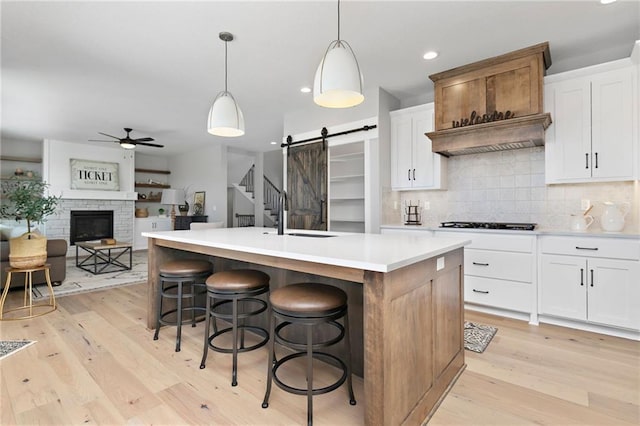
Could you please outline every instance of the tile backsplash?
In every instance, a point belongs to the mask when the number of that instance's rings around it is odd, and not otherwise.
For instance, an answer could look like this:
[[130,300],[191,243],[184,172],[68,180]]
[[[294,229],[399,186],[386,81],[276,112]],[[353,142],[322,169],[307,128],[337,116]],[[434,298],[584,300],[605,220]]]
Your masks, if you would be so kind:
[[[599,218],[603,211],[602,201],[629,202],[631,209],[626,219],[626,230],[639,228],[640,191],[638,182],[585,183],[579,184],[545,185],[544,146],[524,149],[450,157],[448,161],[448,190],[438,191],[385,191],[383,198],[383,224],[403,223],[403,205],[409,202],[422,205],[422,224],[435,227],[441,222],[454,220],[465,221],[533,222],[544,228],[569,229],[571,215],[581,213],[581,200],[588,199],[594,207],[590,213],[595,219],[593,228],[599,228]],[[429,210],[424,208],[425,202],[429,203]]]

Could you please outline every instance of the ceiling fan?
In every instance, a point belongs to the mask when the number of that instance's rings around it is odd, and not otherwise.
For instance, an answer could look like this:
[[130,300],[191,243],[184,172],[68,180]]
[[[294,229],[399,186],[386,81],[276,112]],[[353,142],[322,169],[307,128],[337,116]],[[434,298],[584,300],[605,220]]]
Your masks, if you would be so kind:
[[155,140],[149,137],[134,139],[130,138],[129,133],[134,129],[128,128],[124,128],[127,137],[121,138],[104,133],[100,132],[97,132],[102,135],[116,139],[115,141],[107,140],[90,140],[88,141],[108,142],[112,142],[119,143],[122,148],[127,149],[134,149],[137,145],[141,145],[153,147],[163,148],[164,145],[149,143],[147,143]]

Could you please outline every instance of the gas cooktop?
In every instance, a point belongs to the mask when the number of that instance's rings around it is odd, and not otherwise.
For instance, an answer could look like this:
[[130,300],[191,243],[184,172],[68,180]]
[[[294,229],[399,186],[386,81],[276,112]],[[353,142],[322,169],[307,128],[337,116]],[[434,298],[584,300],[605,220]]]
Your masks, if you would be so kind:
[[533,223],[513,223],[491,222],[445,222],[441,223],[440,228],[458,228],[481,229],[488,229],[511,230],[527,230],[529,231],[534,230],[537,224]]

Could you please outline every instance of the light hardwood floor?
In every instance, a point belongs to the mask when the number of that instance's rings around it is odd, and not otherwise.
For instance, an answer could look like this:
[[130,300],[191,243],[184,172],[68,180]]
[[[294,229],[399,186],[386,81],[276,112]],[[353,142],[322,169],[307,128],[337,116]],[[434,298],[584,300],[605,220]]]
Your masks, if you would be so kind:
[[[0,361],[0,424],[205,424],[282,425],[305,424],[306,404],[304,397],[288,394],[273,386],[269,409],[261,409],[266,373],[266,352],[265,348],[239,356],[239,386],[230,387],[231,356],[210,351],[206,370],[199,369],[203,340],[203,325],[183,328],[182,352],[174,353],[175,328],[162,328],[159,341],[153,341],[151,331],[145,328],[146,285],[133,285],[60,298],[58,311],[35,319],[0,323],[0,340],[31,339],[38,343]],[[430,421],[429,425],[515,425],[538,424],[561,425],[619,425],[640,423],[640,343],[627,340],[546,325],[535,327],[522,322],[467,311],[467,320],[498,326],[499,331],[483,355],[466,351],[467,367]],[[364,405],[349,406],[346,390],[342,389],[314,398],[314,420],[317,425],[356,425],[362,423]],[[356,378],[354,388],[357,400],[363,401],[362,381]],[[17,303],[20,294],[13,291],[9,303]]]

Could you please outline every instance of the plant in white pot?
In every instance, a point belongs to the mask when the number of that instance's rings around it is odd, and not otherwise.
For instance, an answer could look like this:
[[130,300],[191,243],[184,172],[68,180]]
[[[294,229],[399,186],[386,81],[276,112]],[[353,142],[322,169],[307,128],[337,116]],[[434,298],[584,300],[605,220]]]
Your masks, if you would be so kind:
[[9,260],[12,267],[19,268],[30,268],[44,265],[47,259],[46,246],[46,237],[32,232],[32,226],[36,223],[43,223],[46,217],[54,213],[61,197],[49,196],[44,195],[48,184],[40,179],[21,180],[18,176],[3,184],[2,192],[6,200],[0,207],[0,218],[12,218],[17,221],[25,220],[27,225],[27,232],[21,236],[10,240]]

